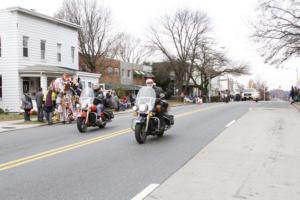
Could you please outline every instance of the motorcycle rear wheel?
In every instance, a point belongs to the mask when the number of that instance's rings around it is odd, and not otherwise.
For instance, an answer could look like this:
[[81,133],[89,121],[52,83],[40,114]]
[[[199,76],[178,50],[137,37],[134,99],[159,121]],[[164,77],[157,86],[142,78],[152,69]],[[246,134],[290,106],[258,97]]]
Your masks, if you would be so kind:
[[145,128],[144,124],[136,124],[135,127],[135,135],[136,141],[140,144],[144,144],[146,140],[147,136],[146,131],[145,133]]
[[77,121],[77,127],[80,133],[83,133],[87,131],[87,126],[85,122],[85,118],[78,118]]

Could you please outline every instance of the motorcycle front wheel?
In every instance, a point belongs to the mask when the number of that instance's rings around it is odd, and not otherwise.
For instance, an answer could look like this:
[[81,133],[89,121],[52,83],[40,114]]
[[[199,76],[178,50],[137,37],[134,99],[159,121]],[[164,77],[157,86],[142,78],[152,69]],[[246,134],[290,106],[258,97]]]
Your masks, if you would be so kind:
[[144,124],[136,124],[135,127],[135,135],[136,141],[140,144],[141,144],[145,143],[147,136],[146,131],[145,133],[145,128]]
[[82,133],[86,132],[87,128],[87,126],[85,122],[85,118],[78,118],[77,121],[77,127],[80,133]]

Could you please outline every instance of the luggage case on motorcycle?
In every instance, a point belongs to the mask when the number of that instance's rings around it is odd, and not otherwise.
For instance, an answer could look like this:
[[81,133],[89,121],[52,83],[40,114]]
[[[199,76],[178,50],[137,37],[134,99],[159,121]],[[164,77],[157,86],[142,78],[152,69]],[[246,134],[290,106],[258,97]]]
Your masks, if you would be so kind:
[[174,115],[165,115],[165,117],[169,120],[170,124],[170,125],[174,125]]

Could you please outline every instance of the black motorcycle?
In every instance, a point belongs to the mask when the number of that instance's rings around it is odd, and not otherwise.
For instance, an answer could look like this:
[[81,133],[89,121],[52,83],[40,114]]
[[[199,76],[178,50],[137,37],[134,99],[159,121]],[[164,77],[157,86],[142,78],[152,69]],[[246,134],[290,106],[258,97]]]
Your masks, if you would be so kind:
[[133,107],[134,114],[137,116],[132,122],[132,126],[131,126],[134,131],[136,140],[139,144],[145,143],[147,136],[150,135],[161,137],[167,129],[168,130],[174,123],[174,115],[167,115],[168,106],[167,102],[160,99],[161,98],[156,98],[155,90],[151,87],[146,86],[141,88],[138,93],[135,104]]

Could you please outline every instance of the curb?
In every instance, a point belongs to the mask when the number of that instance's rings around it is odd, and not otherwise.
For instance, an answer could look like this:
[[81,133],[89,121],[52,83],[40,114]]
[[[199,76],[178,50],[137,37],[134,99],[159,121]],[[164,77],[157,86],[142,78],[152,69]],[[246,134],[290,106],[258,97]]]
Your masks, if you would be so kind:
[[294,103],[292,104],[300,113],[300,103],[298,102]]
[[[34,128],[44,126],[50,126],[46,123],[42,123],[44,124],[33,124],[35,125],[27,124],[20,124],[21,125],[23,125],[21,128],[17,127],[9,129],[5,129],[1,130],[2,129],[1,126],[0,127],[0,133],[23,129]],[[124,111],[114,112],[115,117],[117,115],[129,114],[132,113],[132,110],[131,109]],[[21,120],[14,120],[12,121],[7,121],[11,123],[6,124],[8,125],[3,125],[2,127],[9,126],[18,126],[20,125],[19,124],[15,124],[16,123],[20,121]],[[177,104],[169,107],[177,107],[190,105],[190,104]],[[53,125],[63,124],[62,123],[62,122],[54,122]],[[73,121],[72,123],[69,124],[73,124]],[[65,123],[68,124],[70,123]]]

